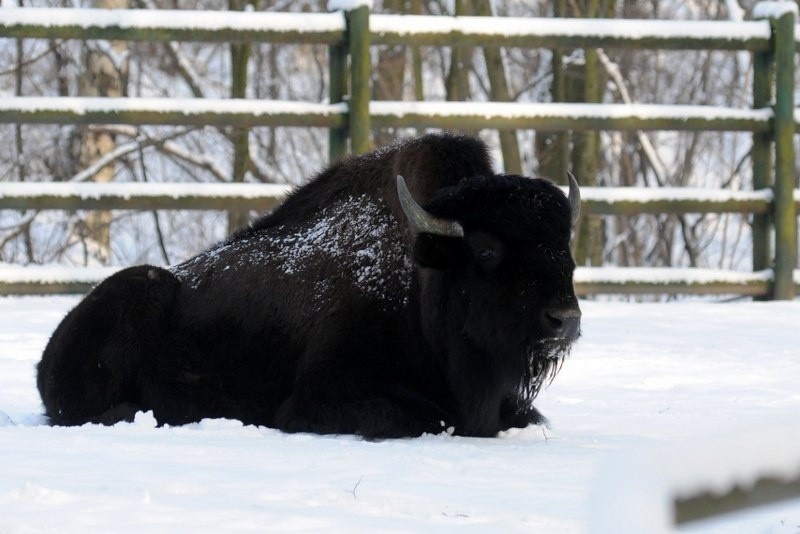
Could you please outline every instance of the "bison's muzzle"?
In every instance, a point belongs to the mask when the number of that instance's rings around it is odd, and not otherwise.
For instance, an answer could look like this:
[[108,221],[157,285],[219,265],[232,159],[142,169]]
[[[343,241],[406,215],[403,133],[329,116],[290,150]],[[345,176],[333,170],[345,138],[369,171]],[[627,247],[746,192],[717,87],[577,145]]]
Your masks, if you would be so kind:
[[574,341],[579,337],[581,320],[581,311],[577,308],[566,308],[562,309],[554,309],[548,310],[543,313],[543,322],[546,328],[550,333],[552,338],[567,341]]

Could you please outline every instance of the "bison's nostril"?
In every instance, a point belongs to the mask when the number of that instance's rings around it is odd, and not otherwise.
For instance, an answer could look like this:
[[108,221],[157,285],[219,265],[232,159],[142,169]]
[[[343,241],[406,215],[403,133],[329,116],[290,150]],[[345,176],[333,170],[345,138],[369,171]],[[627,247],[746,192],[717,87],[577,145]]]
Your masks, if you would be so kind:
[[573,308],[559,309],[546,311],[544,314],[546,325],[550,330],[554,337],[565,339],[573,339],[577,338],[580,329],[581,311]]
[[548,312],[544,314],[548,322],[550,327],[555,331],[560,331],[563,326],[563,320],[555,316]]

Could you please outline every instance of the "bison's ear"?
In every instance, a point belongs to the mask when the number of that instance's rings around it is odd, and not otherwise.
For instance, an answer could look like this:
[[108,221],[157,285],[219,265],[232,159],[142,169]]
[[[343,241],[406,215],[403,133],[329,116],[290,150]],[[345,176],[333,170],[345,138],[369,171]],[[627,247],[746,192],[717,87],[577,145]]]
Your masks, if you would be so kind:
[[420,267],[442,270],[449,270],[455,267],[459,262],[459,258],[463,250],[463,243],[461,239],[440,236],[427,233],[420,233],[414,244],[413,254],[415,263]]

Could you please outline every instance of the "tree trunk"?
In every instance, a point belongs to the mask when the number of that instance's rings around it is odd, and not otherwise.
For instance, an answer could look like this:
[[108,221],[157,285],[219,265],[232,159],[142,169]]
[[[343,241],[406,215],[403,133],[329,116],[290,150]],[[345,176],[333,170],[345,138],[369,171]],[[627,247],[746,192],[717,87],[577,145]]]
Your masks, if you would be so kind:
[[[14,129],[15,150],[16,162],[15,164],[18,182],[24,182],[27,176],[26,167],[27,167],[22,128],[22,124],[15,124]],[[24,39],[16,39],[16,62],[15,85],[15,96],[19,97],[23,95],[24,53]],[[33,244],[30,229],[30,222],[19,228],[28,263],[35,263]],[[17,0],[16,6],[21,8],[21,0]]]
[[[466,101],[470,98],[469,81],[469,72],[471,67],[473,48],[464,46],[453,46],[451,50],[451,61],[445,82],[446,98],[449,101]],[[471,14],[467,11],[467,0],[455,0],[455,16],[462,16]]]
[[[501,48],[496,47],[484,47],[483,50],[490,87],[491,100],[497,102],[511,102]],[[505,173],[522,175],[522,166],[516,130],[499,130],[499,138]],[[473,14],[480,16],[492,16],[491,4],[483,0],[472,0]]]
[[[417,101],[424,101],[423,65],[423,61],[421,49],[419,46],[412,46],[412,63],[414,90],[414,99]],[[411,5],[412,13],[416,15],[421,15],[423,12],[421,0],[411,0]]]
[[[248,75],[248,64],[251,53],[251,45],[247,43],[232,43],[230,47],[232,76],[231,89],[231,98],[246,98]],[[249,148],[249,142],[250,128],[232,128],[230,137],[233,147],[233,157],[231,182],[244,182],[246,174],[250,168],[251,164]],[[228,214],[228,233],[232,233],[236,230],[249,225],[249,212],[245,210],[231,210]],[[249,0],[229,0],[229,10],[243,11],[247,4],[254,4]]]
[[[555,133],[537,130],[535,141],[535,147],[538,164],[538,173],[553,180],[557,183],[567,184],[566,174],[568,169],[569,140],[567,132]],[[552,102],[565,102],[565,76],[563,62],[564,52],[558,49],[553,49],[551,63],[553,77],[550,90]],[[567,17],[567,0],[554,0],[554,17]]]
[[[114,41],[109,43],[108,53],[85,48],[84,71],[79,81],[79,95],[89,97],[119,97],[124,95],[127,78],[127,58],[123,56],[127,50],[127,43],[122,41]],[[84,245],[86,263],[91,257],[102,264],[108,264],[111,259],[111,249],[110,228],[112,216],[110,211],[95,211],[87,214],[84,226],[78,230]],[[76,171],[84,169],[115,148],[115,139],[113,134],[86,126],[80,126],[76,137],[78,141]],[[104,9],[125,9],[128,4],[128,0],[93,0],[92,7]],[[109,164],[94,175],[93,180],[97,182],[111,182],[115,174],[115,164]]]
[[[598,103],[602,102],[605,79],[601,72],[597,49],[585,49],[583,65],[575,65],[568,74],[570,82],[566,97],[570,102]],[[598,162],[600,136],[598,131],[586,131],[573,133],[572,170],[582,186],[597,186]],[[598,265],[602,263],[603,242],[602,219],[598,217],[584,214],[578,224],[574,248],[577,265]],[[601,11],[601,0],[579,0],[571,4],[576,11],[571,14],[576,17],[589,18],[597,18],[604,15]]]
[[[395,101],[403,100],[403,92],[407,58],[406,48],[403,44],[394,46],[382,47],[379,51],[373,77],[374,82],[372,87],[373,99]],[[389,144],[395,140],[396,136],[394,128],[382,128],[374,131],[374,141],[377,146]],[[384,0],[383,9],[391,13],[403,13],[406,0]]]

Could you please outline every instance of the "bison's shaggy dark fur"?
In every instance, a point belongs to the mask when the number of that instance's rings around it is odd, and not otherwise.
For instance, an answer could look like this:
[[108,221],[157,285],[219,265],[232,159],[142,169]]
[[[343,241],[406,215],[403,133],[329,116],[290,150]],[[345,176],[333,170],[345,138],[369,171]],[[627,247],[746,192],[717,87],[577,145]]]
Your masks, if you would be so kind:
[[[469,137],[429,135],[335,164],[288,198],[283,205],[225,241],[169,270],[147,265],[125,269],[105,280],[68,314],[53,335],[38,366],[38,385],[49,420],[57,425],[130,421],[138,410],[152,410],[159,424],[178,425],[206,418],[233,418],[290,432],[355,433],[370,438],[413,436],[450,428],[460,435],[491,436],[500,431],[543,421],[532,402],[541,384],[551,378],[577,335],[580,315],[572,285],[573,262],[569,252],[571,209],[566,196],[547,180],[493,174],[485,144]],[[456,225],[458,233],[443,235],[411,223],[398,199],[397,176],[403,175],[413,198],[436,220]]]

